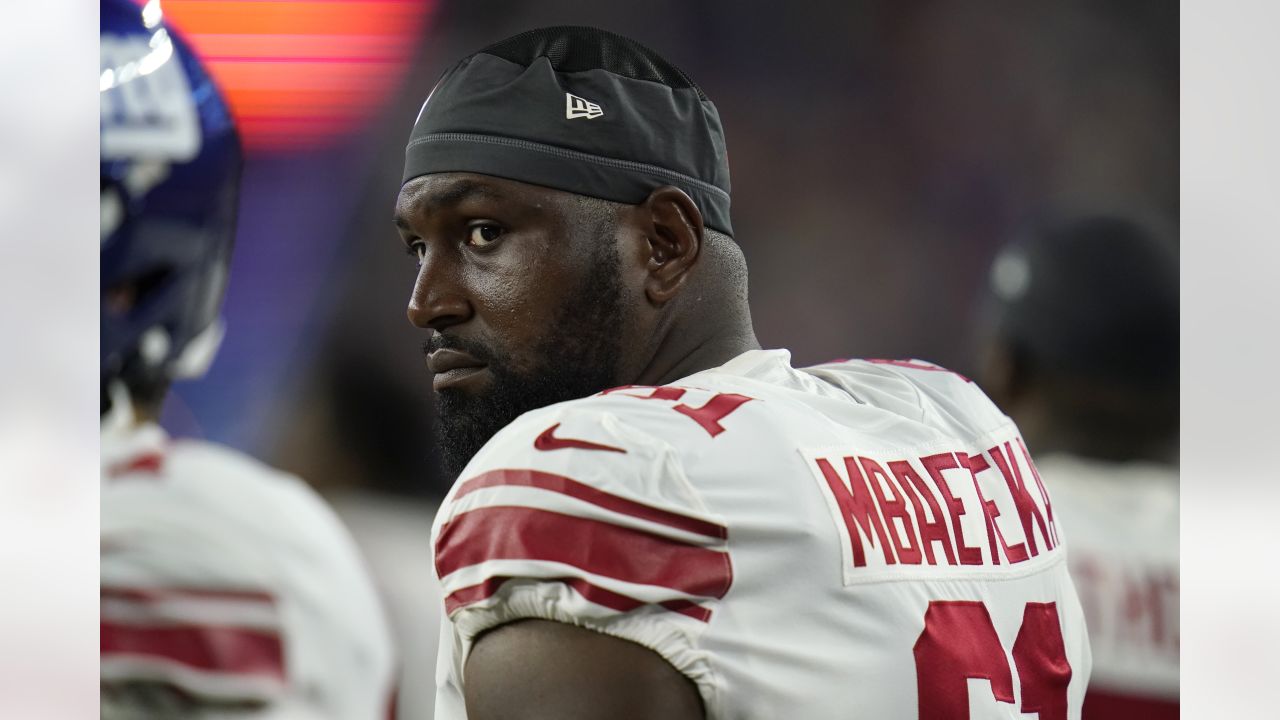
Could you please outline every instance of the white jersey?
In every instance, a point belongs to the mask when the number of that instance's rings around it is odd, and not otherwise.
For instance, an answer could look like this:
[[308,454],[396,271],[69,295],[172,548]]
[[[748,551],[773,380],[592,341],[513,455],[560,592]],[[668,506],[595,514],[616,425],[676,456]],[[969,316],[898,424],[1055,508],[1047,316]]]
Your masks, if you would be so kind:
[[581,626],[651,647],[697,685],[708,718],[902,719],[1078,718],[1091,665],[1083,618],[1065,563],[1064,539],[1051,502],[1013,424],[969,380],[919,361],[849,361],[793,370],[788,351],[749,351],[726,364],[663,387],[626,387],[526,413],[494,437],[475,457],[447,497],[433,530],[436,572],[443,584],[448,622],[442,633],[437,719],[463,718],[462,667],[478,633],[518,618],[543,618]]
[[1041,459],[1041,472],[1054,489],[1055,509],[1073,531],[1069,566],[1086,615],[1094,658],[1094,669],[1085,708],[1085,718],[1178,718],[1179,674],[1179,487],[1175,467],[1142,462],[1122,463],[1104,462],[1056,453]]
[[198,698],[200,707],[259,707],[266,718],[386,719],[393,690],[393,655],[383,613],[356,547],[329,508],[306,484],[223,447],[201,442],[169,439],[158,425],[146,424],[129,430],[105,430],[102,437],[101,538],[101,671],[104,687],[126,687],[139,683],[174,688],[184,696]]

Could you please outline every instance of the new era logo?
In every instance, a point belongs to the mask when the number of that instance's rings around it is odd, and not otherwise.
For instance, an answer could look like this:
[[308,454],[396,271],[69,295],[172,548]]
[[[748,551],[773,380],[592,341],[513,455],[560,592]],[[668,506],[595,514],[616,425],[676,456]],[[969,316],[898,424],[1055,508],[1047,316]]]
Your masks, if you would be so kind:
[[584,118],[593,119],[604,114],[600,106],[583,98],[566,92],[566,119]]

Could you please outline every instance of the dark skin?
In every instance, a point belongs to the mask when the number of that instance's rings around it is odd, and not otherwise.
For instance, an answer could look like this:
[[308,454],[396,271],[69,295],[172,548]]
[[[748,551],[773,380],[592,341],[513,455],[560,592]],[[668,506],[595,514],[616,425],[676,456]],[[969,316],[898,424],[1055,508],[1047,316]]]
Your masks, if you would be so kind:
[[[162,406],[169,387],[169,381],[158,373],[151,373],[145,382],[139,382],[135,376],[128,381],[130,398],[135,423],[159,422]],[[102,297],[102,307],[104,314],[119,319],[133,311],[141,294],[138,282],[131,281],[103,289]],[[105,384],[102,389],[103,397],[103,413],[107,412],[110,388]]]
[[571,625],[543,620],[525,620],[504,625],[480,637],[465,666],[465,698],[468,717],[477,720],[518,719],[523,720],[547,720],[580,719],[693,720],[705,717],[700,696],[694,684],[653,651],[638,644]]
[[1015,421],[1028,445],[1038,455],[1061,452],[1112,462],[1139,460],[1161,463],[1176,463],[1178,432],[1178,410],[1176,389],[1135,388],[1122,383],[1050,373],[1021,357],[1006,343],[997,338],[985,349],[978,379],[987,395]]
[[[538,358],[529,357],[546,333],[555,331],[551,323],[586,273],[593,272],[593,247],[601,238],[572,232],[590,221],[582,203],[570,193],[478,174],[446,173],[415,178],[402,188],[396,206],[396,226],[421,263],[406,312],[411,323],[420,328],[503,347],[520,367],[538,367]],[[613,205],[610,242],[617,242],[621,287],[629,315],[620,332],[620,383],[661,385],[720,364],[757,347],[742,288],[732,286],[705,256],[703,219],[694,202],[680,189],[664,185],[636,205]],[[700,696],[694,684],[653,651],[625,640],[557,622],[530,620],[500,626],[478,638],[465,666],[467,711],[471,720],[496,720],[503,718],[585,720],[594,718],[688,720],[704,717]],[[444,380],[455,390],[481,394],[491,387],[493,377],[482,369]]]

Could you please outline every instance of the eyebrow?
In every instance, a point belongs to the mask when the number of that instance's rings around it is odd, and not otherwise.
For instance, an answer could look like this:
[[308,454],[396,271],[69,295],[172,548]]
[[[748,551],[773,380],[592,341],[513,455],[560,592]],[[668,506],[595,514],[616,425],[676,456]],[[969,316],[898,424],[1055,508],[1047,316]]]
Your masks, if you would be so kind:
[[[482,197],[494,200],[502,200],[507,198],[499,190],[481,181],[467,180],[461,180],[437,192],[433,192],[418,196],[413,202],[414,207],[420,209],[436,209],[456,205],[465,200],[474,197]],[[406,231],[410,231],[410,223],[397,211],[394,218],[394,224],[399,228]]]

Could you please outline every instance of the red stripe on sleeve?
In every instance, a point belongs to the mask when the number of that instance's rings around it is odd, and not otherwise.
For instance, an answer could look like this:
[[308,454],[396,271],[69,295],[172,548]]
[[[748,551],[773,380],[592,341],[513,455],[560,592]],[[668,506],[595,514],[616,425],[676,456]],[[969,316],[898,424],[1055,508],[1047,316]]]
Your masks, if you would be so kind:
[[661,606],[671,611],[686,615],[703,622],[709,622],[711,615],[711,611],[705,607],[689,600],[675,600],[661,603]]
[[111,466],[107,471],[108,477],[114,479],[124,475],[135,473],[152,474],[159,474],[163,466],[164,456],[158,452],[147,452]]
[[612,494],[563,476],[527,469],[500,469],[487,472],[469,479],[461,484],[454,498],[460,498],[479,489],[500,486],[516,486],[533,487],[563,494],[612,511],[687,531],[722,539],[727,539],[727,528],[721,525],[661,509]]
[[[486,599],[493,595],[503,583],[511,579],[511,576],[493,576],[480,583],[462,588],[448,595],[444,600],[446,613],[450,615],[457,609]],[[559,578],[547,580],[554,581]]]
[[[564,577],[539,579],[539,582],[558,582],[566,584],[590,602],[621,612],[627,612],[648,603],[592,584],[580,578]],[[458,590],[445,599],[446,614],[452,614],[455,610],[491,597],[504,583],[512,578],[508,576],[497,576],[488,579],[481,583]],[[711,611],[687,599],[660,603],[663,608],[706,622],[711,617]]]
[[100,591],[102,600],[122,600],[143,603],[151,603],[182,599],[253,602],[265,604],[275,604],[275,598],[272,594],[260,591],[186,587],[154,587],[148,588],[113,586],[103,586]]
[[105,660],[113,656],[139,656],[173,662],[202,671],[267,676],[284,680],[285,674],[282,642],[278,634],[241,628],[187,625],[146,626],[101,621],[100,651]]
[[[539,578],[538,582],[557,582],[567,584],[590,602],[621,612],[626,612],[646,604],[639,600],[601,588],[579,578],[563,577]],[[495,576],[487,579],[481,583],[460,589],[449,595],[445,600],[446,613],[450,614],[462,607],[487,599],[497,592],[504,583],[514,578],[510,576]]]
[[634,583],[667,587],[688,595],[722,598],[731,584],[732,570],[728,554],[645,532],[598,521],[533,508],[500,506],[479,508],[462,514],[445,524],[440,533],[436,549],[436,565],[439,577],[444,578],[459,569],[490,560],[525,560],[562,563],[594,574]]

